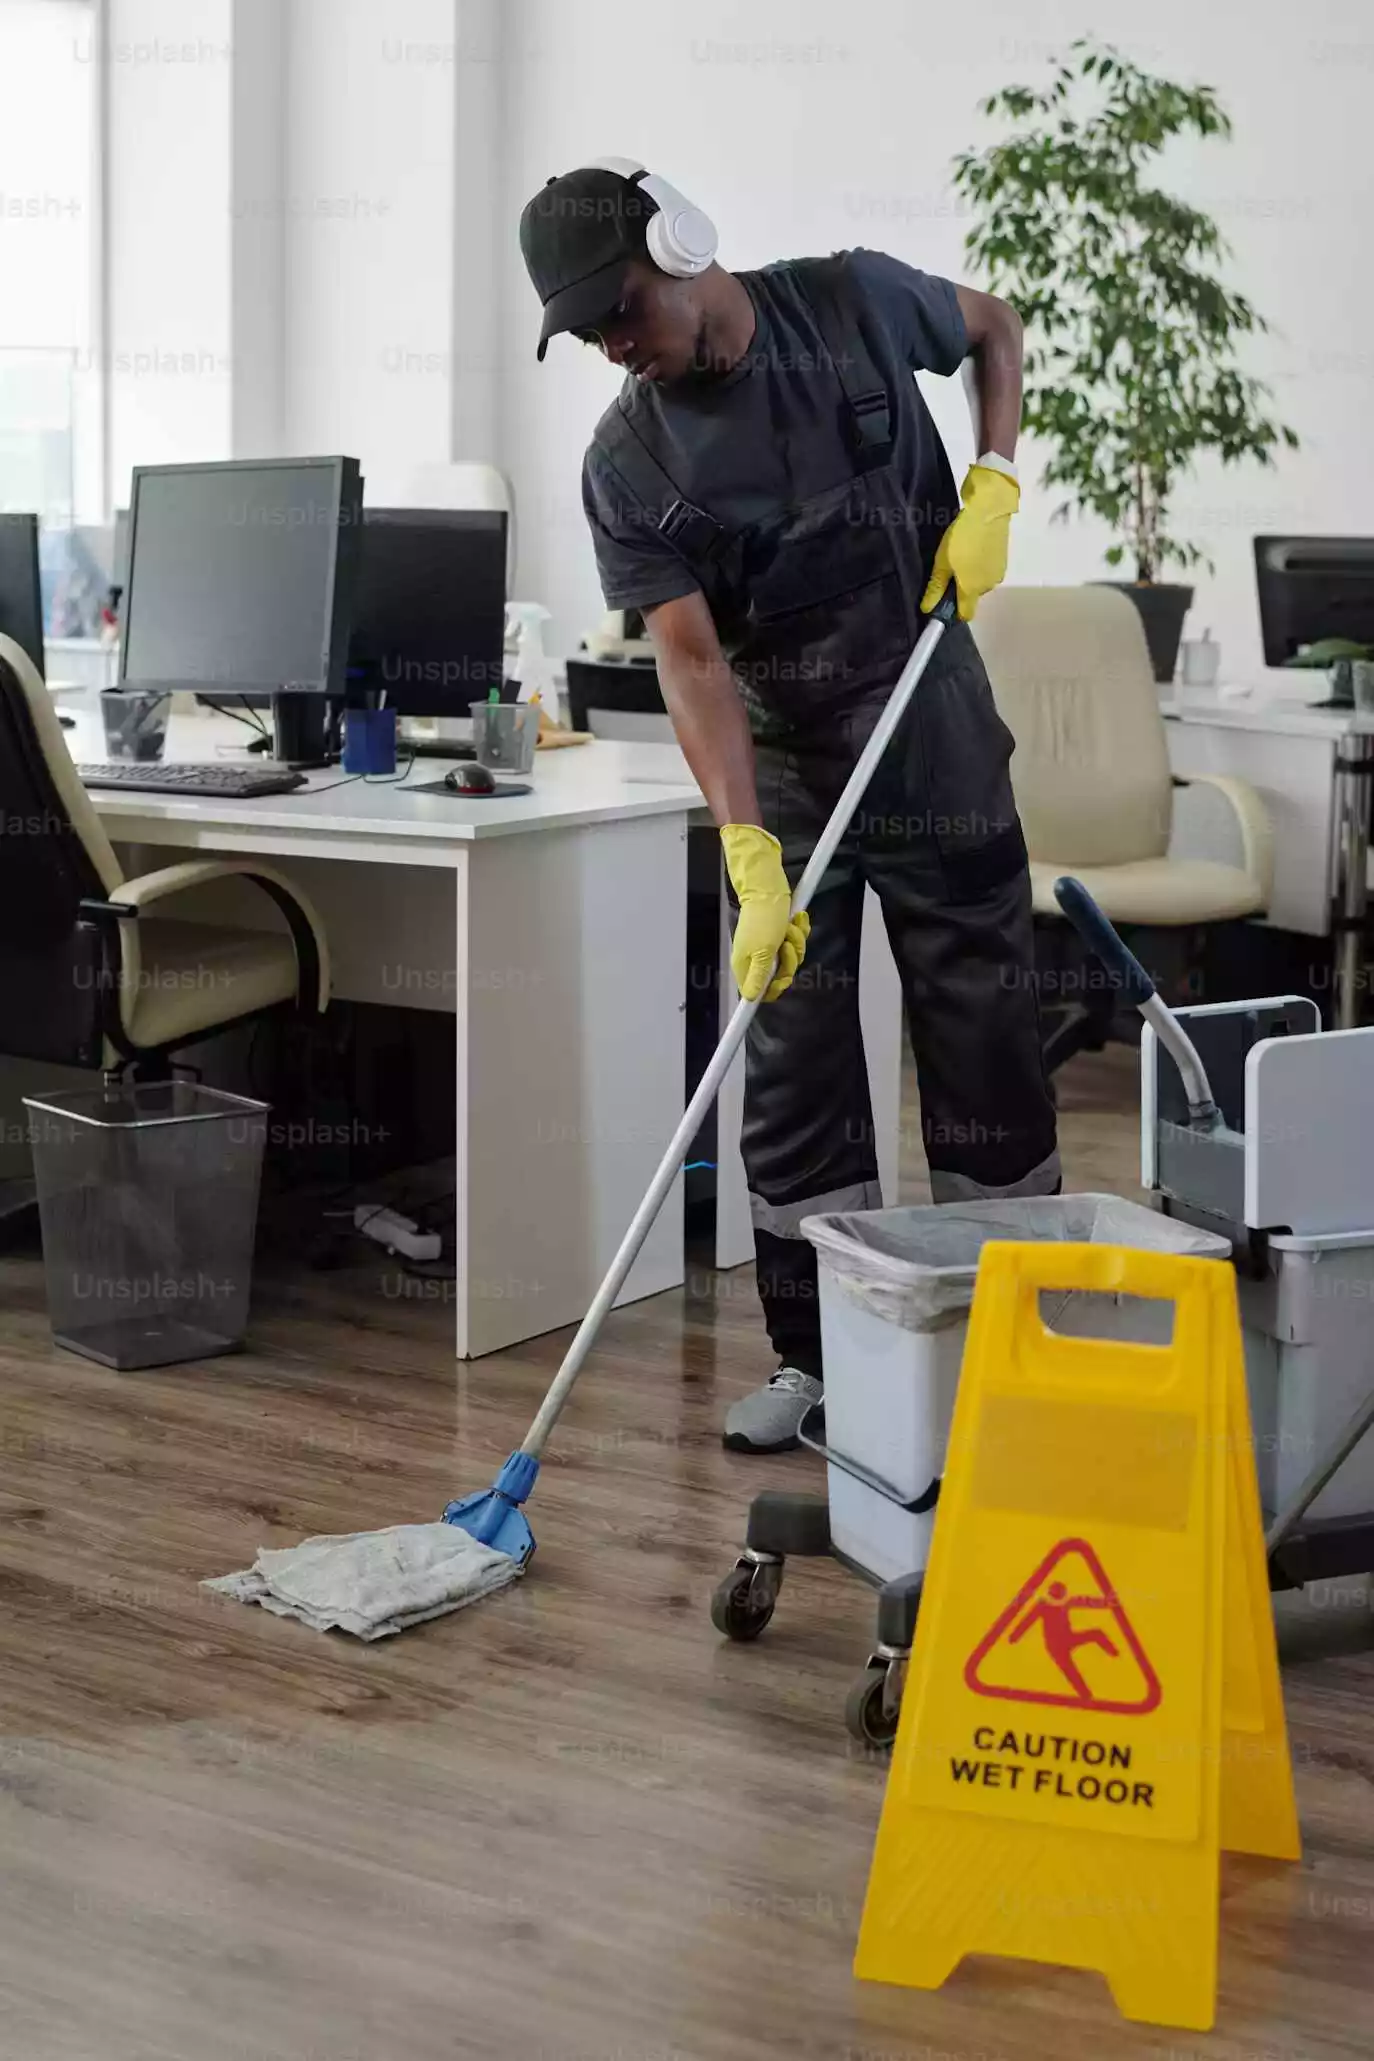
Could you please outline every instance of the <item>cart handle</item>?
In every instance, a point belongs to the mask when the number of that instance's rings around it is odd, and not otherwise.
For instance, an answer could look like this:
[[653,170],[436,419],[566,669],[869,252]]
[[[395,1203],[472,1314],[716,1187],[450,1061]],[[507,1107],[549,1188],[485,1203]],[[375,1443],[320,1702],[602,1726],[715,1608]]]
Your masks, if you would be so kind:
[[823,1401],[809,1405],[797,1429],[799,1442],[845,1473],[878,1493],[906,1514],[925,1514],[936,1506],[942,1479],[937,1475],[923,1494],[916,1499],[906,1500],[895,1487],[862,1465],[841,1454],[807,1429],[813,1420],[823,1413]]

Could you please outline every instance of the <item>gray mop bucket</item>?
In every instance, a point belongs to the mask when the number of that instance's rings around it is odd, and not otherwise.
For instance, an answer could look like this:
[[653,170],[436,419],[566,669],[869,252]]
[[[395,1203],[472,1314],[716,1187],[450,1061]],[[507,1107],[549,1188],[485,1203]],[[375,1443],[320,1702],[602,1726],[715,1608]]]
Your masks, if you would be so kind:
[[[825,1382],[825,1444],[832,1543],[841,1556],[882,1581],[921,1571],[926,1561],[981,1251],[988,1241],[1099,1243],[1226,1260],[1232,1249],[1227,1239],[1105,1193],[919,1206],[805,1218],[801,1230],[817,1250]],[[1170,1304],[1126,1295],[1068,1292],[1045,1300],[1044,1321],[1061,1334],[1166,1344],[1173,1316]]]

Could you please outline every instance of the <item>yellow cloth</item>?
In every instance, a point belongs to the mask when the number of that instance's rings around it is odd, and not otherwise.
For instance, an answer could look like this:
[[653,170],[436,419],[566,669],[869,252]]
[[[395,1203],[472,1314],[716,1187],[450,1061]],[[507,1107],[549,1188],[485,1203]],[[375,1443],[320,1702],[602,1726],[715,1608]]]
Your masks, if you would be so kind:
[[740,906],[731,953],[732,970],[742,999],[773,1001],[787,989],[804,957],[809,915],[790,916],[791,890],[782,866],[780,843],[758,825],[726,824],[720,834],[728,873]]
[[1017,482],[999,471],[975,464],[970,468],[963,486],[961,512],[943,534],[922,606],[925,613],[933,609],[943,595],[951,576],[955,579],[960,620],[968,622],[974,618],[978,601],[1001,583],[1006,575],[1010,518],[1019,508],[1020,491]]

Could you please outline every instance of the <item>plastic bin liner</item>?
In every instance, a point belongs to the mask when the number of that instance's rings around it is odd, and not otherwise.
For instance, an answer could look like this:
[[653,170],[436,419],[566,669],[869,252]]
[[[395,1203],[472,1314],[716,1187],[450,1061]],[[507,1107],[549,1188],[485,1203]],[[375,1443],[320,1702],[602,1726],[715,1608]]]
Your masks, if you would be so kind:
[[816,1249],[834,1282],[848,1298],[885,1320],[915,1332],[934,1331],[961,1320],[972,1306],[980,1249],[988,1241],[1100,1243],[1212,1258],[1229,1257],[1230,1241],[1116,1196],[1087,1194],[908,1207],[810,1216],[800,1228]]

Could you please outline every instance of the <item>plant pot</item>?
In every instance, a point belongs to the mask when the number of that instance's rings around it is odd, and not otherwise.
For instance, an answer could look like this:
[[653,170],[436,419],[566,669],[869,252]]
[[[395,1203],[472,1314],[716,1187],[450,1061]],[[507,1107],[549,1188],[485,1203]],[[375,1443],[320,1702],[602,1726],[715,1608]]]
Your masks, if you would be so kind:
[[1193,587],[1171,583],[1150,584],[1105,581],[1095,583],[1113,587],[1131,600],[1141,617],[1156,682],[1171,683],[1174,678],[1185,619],[1194,599]]

